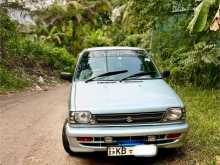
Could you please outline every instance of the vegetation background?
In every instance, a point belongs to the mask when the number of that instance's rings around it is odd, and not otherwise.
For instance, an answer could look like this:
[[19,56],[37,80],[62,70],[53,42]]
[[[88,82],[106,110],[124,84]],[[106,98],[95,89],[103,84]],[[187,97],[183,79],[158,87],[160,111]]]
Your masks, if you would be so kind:
[[219,110],[220,99],[219,93],[220,83],[220,0],[214,0],[109,0],[61,0],[57,1],[51,0],[51,5],[45,5],[43,0],[34,1],[4,0],[0,3],[0,92],[17,90],[38,83],[40,76],[48,83],[58,80],[60,71],[74,72],[73,70],[77,55],[84,48],[96,46],[132,46],[145,48],[154,58],[162,70],[168,68],[171,72],[171,77],[167,81],[176,88],[177,92],[182,96],[188,108],[188,117],[191,127],[189,134],[187,138],[188,142],[178,158],[177,163],[191,162],[206,164],[214,164],[215,160],[215,156],[220,155],[220,108]]

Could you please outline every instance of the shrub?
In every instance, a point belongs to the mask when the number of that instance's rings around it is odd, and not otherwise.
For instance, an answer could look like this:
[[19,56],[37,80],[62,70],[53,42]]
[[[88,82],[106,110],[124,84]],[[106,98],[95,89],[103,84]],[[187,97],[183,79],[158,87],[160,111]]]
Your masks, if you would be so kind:
[[5,67],[1,66],[0,67],[0,88],[1,92],[3,90],[11,90],[20,89],[24,87],[25,86],[27,86],[31,84],[30,80],[28,80],[19,74],[15,73],[17,72],[7,70]]
[[133,35],[128,35],[125,39],[125,40],[120,43],[120,45],[127,46],[138,47],[136,46],[144,48],[149,48],[150,44],[150,36],[147,35],[149,34],[131,34]]
[[171,78],[174,83],[184,84],[189,83],[193,85],[202,87],[207,88],[207,87],[211,88],[220,86],[219,85],[220,79],[220,60],[219,62],[220,55],[217,48],[213,45],[210,44],[210,45],[205,42],[200,42],[196,44],[195,44],[192,49],[180,49],[174,52],[170,55],[169,56],[163,55],[165,56],[159,56],[159,60],[158,60],[162,65],[167,67],[171,70],[172,74]]
[[84,43],[84,47],[93,47],[104,46],[108,46],[112,45],[112,41],[110,37],[109,39],[105,34],[104,31],[101,30],[101,29],[97,29],[99,30],[93,31],[85,38]]
[[21,39],[13,44],[12,43],[12,47],[10,50],[10,54],[9,59],[14,60],[16,59],[16,63],[20,66],[25,68],[29,68],[38,69],[38,67],[49,70],[54,71],[73,71],[73,68],[75,60],[73,56],[64,48],[60,47],[56,47],[52,44],[51,44],[37,40],[35,41],[25,38],[26,39]]

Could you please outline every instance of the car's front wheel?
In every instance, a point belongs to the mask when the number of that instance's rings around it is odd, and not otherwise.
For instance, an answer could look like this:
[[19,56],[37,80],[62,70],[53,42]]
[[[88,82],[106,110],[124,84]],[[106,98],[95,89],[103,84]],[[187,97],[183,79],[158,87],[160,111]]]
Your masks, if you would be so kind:
[[73,155],[73,151],[71,151],[68,140],[66,134],[65,128],[67,123],[67,119],[64,123],[62,133],[62,140],[64,149],[68,154]]

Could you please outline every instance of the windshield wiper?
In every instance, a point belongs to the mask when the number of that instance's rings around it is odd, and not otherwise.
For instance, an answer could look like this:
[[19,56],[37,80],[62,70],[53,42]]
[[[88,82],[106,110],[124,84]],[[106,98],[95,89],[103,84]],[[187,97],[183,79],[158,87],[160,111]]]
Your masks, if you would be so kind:
[[128,72],[128,70],[120,70],[118,71],[114,71],[103,73],[101,74],[88,79],[85,81],[86,83],[90,81],[92,81],[97,78],[106,76],[110,76],[114,75]]
[[136,73],[135,73],[121,79],[120,82],[124,80],[126,80],[130,78],[139,76],[150,75],[156,73],[155,71],[147,72],[142,72],[144,71]]

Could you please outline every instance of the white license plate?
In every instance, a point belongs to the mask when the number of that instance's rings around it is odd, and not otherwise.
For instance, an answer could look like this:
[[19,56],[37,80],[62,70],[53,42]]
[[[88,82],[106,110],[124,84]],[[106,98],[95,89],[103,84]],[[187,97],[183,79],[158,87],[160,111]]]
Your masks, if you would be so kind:
[[123,156],[132,155],[133,153],[133,148],[131,147],[125,147],[121,146],[123,147],[108,147],[108,151],[106,152],[108,152],[108,156]]
[[119,147],[120,146],[113,147],[109,147],[107,148],[108,156],[127,156],[131,155],[145,157],[151,157],[156,155],[157,153],[157,146],[155,145],[136,145],[138,146],[128,147],[121,146]]

